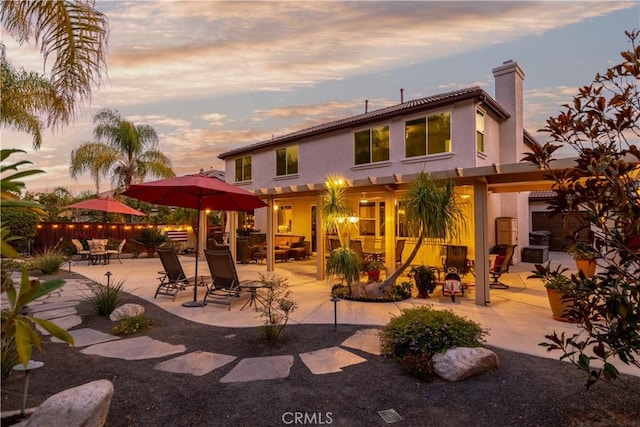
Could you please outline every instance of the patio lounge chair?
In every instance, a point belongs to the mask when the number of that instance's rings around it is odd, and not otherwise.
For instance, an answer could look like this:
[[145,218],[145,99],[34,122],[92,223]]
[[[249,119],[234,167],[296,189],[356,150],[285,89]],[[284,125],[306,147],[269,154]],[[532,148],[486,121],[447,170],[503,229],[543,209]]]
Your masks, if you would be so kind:
[[[171,248],[157,248],[157,252],[160,258],[164,270],[163,275],[159,277],[160,283],[157,288],[154,296],[154,300],[159,294],[172,296],[174,301],[179,290],[186,290],[186,286],[195,284],[195,278],[189,279],[186,276],[183,270],[175,249]],[[199,279],[201,283],[204,284],[203,279]]]
[[240,282],[230,251],[226,250],[204,250],[205,256],[211,275],[212,281],[207,290],[203,302],[228,305],[228,310],[231,310],[231,305],[235,297],[238,297],[241,285],[252,281]]
[[508,289],[509,286],[499,281],[499,278],[506,272],[508,272],[509,268],[514,252],[516,245],[506,245],[505,255],[500,255],[496,257],[493,268],[490,271],[490,275],[493,280],[490,284],[490,288],[497,289]]

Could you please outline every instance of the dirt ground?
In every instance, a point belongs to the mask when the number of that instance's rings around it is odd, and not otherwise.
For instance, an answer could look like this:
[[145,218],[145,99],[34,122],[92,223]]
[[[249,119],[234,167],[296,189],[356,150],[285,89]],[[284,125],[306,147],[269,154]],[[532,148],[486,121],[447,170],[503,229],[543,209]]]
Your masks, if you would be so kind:
[[[296,425],[378,426],[388,425],[378,412],[393,409],[403,418],[392,425],[405,426],[640,426],[640,377],[627,377],[636,392],[623,391],[609,384],[599,383],[587,391],[583,374],[567,363],[492,348],[500,358],[499,369],[456,383],[441,380],[422,382],[404,374],[397,365],[381,357],[349,349],[368,361],[349,367],[338,373],[314,376],[302,362],[298,354],[338,345],[364,326],[340,325],[311,325],[289,326],[285,329],[286,342],[278,348],[269,347],[261,339],[258,328],[230,329],[199,324],[176,317],[137,297],[126,295],[125,302],[134,302],[144,306],[154,326],[143,334],[168,343],[185,345],[188,352],[199,350],[237,356],[236,361],[203,376],[170,373],[153,369],[156,364],[173,356],[149,360],[131,361],[80,354],[79,349],[45,341],[42,352],[34,352],[34,358],[46,364],[31,375],[27,407],[37,406],[54,393],[98,379],[109,379],[114,385],[114,393],[107,422],[107,426],[261,426]],[[241,358],[292,354],[295,360],[289,378],[241,383],[219,383]],[[24,376],[13,374],[2,383],[2,412],[20,408],[24,384]],[[79,309],[84,322],[81,326],[109,332],[114,322],[92,314],[89,307],[83,304]]]

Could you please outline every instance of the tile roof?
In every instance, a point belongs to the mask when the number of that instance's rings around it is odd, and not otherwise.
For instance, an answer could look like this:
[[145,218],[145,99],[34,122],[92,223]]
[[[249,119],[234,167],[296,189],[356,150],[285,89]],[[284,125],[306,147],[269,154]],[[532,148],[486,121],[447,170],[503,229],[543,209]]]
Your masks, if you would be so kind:
[[384,108],[322,124],[270,139],[245,146],[222,153],[218,157],[223,160],[229,157],[257,149],[288,142],[303,138],[326,133],[338,130],[381,120],[385,118],[409,114],[442,105],[446,105],[463,100],[474,98],[478,98],[500,118],[505,119],[509,117],[509,113],[479,87],[475,86],[467,88],[412,100]]
[[545,190],[541,191],[534,191],[530,192],[529,196],[529,200],[532,201],[532,200],[543,201],[551,199],[556,196],[556,192],[553,190]]

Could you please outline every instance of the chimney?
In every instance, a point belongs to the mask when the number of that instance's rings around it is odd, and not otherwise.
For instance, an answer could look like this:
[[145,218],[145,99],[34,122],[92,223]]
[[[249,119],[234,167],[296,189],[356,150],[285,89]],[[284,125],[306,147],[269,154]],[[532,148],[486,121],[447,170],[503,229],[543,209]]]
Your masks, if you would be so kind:
[[400,100],[401,104],[404,103],[404,98],[403,93],[404,95],[404,89],[402,88],[400,88]]
[[515,61],[509,59],[501,65],[493,69],[493,73],[495,82],[495,100],[511,115],[506,121],[500,124],[499,137],[500,135],[500,163],[518,163],[522,157],[525,150],[523,134],[524,130],[523,123],[523,89],[524,73]]
[[368,104],[369,100],[367,98],[365,101],[365,113],[368,113]]

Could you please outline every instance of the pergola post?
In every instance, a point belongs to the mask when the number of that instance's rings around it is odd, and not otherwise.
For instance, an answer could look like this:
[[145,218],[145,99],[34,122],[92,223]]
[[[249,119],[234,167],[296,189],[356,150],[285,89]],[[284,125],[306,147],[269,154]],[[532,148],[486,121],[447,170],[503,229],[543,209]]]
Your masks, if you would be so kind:
[[475,303],[478,305],[485,305],[490,303],[489,259],[489,228],[487,216],[488,208],[488,186],[485,178],[481,178],[474,183],[474,219],[475,261],[475,278],[476,282],[475,293]]

